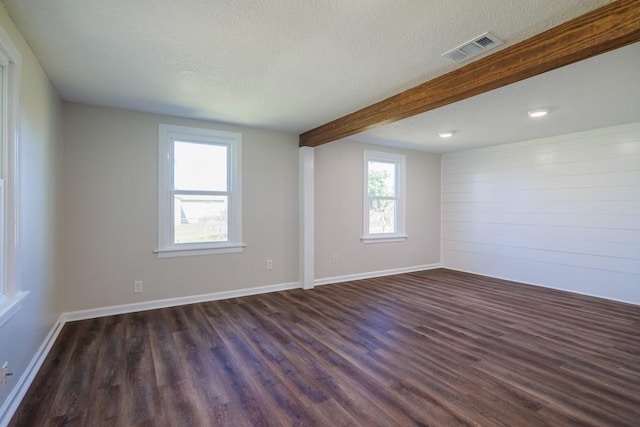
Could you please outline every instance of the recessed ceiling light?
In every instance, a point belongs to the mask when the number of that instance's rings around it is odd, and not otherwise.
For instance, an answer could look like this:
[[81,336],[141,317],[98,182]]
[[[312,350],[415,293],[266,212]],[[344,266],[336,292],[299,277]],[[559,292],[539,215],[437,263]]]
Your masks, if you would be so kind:
[[446,131],[442,132],[439,132],[438,135],[442,138],[448,138],[452,137],[455,132],[456,131]]
[[533,110],[528,112],[528,116],[532,118],[538,118],[546,116],[548,114],[548,110],[542,109],[536,109],[538,110]]

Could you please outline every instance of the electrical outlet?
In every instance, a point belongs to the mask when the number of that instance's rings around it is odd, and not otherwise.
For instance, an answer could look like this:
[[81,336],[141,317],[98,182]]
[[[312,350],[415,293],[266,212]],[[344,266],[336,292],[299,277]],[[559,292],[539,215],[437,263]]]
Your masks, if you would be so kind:
[[266,260],[266,269],[268,270],[272,270],[273,268],[273,261],[271,259],[267,259],[269,260]]
[[333,254],[331,257],[331,263],[335,263],[334,264],[338,263],[338,258],[339,260],[338,254]]
[[133,288],[133,292],[136,293],[142,293],[143,291],[143,281],[139,280],[135,281],[134,280]]

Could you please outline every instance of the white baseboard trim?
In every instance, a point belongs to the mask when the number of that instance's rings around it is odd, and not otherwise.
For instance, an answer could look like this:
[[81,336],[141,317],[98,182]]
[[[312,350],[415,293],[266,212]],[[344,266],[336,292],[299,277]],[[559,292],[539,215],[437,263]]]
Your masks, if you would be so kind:
[[37,374],[49,352],[56,340],[64,324],[63,318],[59,318],[55,323],[36,352],[34,356],[0,409],[0,427],[6,427],[15,413]]
[[158,300],[144,302],[62,313],[46,337],[0,409],[0,427],[7,427],[32,383],[65,323],[71,321],[102,317],[111,315],[128,313],[168,307],[254,295],[301,288],[301,284],[297,282],[262,286],[237,290]]
[[300,282],[286,283],[262,286],[237,290],[219,292],[189,296],[147,301],[143,302],[76,311],[68,312],[61,314],[64,322],[74,321],[135,312],[191,304],[195,303],[206,302],[267,293],[301,288]]
[[[0,409],[0,427],[6,427],[15,413],[63,327],[66,322],[74,321],[162,308],[247,296],[302,288],[300,281],[280,284],[262,286],[244,289],[150,301],[62,313],[46,337],[22,375]],[[320,285],[350,281],[439,268],[442,264],[429,264],[423,265],[340,276],[313,280],[315,285]]]
[[434,269],[443,267],[439,262],[434,264],[429,264],[407,267],[360,273],[316,279],[314,281],[314,285],[324,285],[350,281],[366,279],[386,276],[419,271]]

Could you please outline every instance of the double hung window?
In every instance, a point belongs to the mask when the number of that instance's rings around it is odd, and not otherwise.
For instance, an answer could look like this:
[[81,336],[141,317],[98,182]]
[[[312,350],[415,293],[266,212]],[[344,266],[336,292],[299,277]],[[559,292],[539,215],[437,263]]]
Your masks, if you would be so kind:
[[21,57],[19,52],[7,34],[0,27],[0,327],[6,323],[20,308],[20,302],[29,292],[21,290],[19,282],[18,243],[17,235],[18,231],[18,171],[19,160],[18,153],[19,146],[17,129],[19,85]]
[[370,243],[388,241],[406,241],[405,226],[405,156],[399,154],[371,151],[366,150],[364,154],[364,173],[363,242]]
[[159,131],[160,162],[159,167],[159,236],[158,253],[160,257],[218,253],[238,252],[242,250],[242,211],[241,158],[242,135],[238,133],[160,124]]

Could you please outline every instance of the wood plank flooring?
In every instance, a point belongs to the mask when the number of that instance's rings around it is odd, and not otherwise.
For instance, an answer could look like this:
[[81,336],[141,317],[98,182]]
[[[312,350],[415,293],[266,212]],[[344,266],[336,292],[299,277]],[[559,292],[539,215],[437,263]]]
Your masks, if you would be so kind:
[[310,291],[298,290],[66,323],[10,426],[361,426],[585,426],[640,426],[640,307],[441,269],[319,287]]

